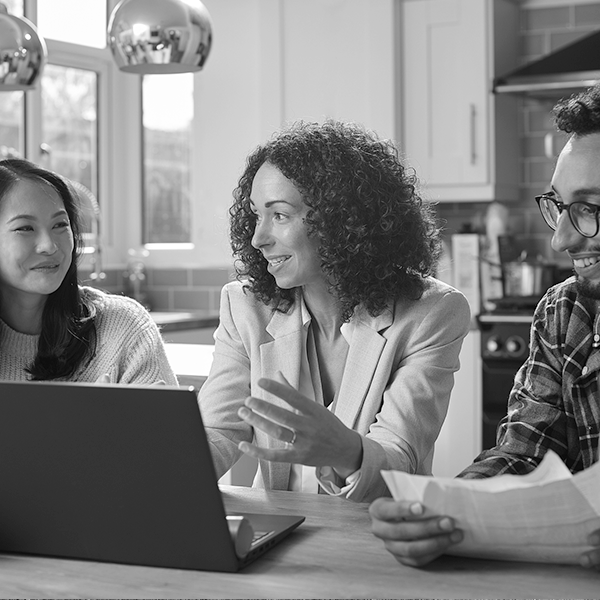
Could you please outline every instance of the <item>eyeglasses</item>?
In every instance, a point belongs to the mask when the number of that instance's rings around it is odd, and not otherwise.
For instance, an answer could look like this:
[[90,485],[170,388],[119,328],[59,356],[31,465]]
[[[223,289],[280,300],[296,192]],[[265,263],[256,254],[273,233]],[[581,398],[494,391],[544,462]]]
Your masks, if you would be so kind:
[[542,215],[545,221],[552,230],[556,230],[558,225],[558,220],[563,211],[566,210],[569,216],[570,221],[579,234],[584,237],[591,238],[596,236],[600,229],[599,216],[600,210],[600,206],[582,201],[576,201],[569,204],[556,200],[552,195],[547,194],[543,194],[535,197]]

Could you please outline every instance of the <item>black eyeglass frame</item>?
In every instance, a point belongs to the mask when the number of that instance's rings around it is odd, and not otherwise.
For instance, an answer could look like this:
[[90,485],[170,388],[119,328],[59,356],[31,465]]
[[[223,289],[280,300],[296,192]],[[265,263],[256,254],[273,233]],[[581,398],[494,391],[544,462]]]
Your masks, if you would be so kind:
[[[542,207],[541,202],[543,200],[548,200],[556,206],[560,215],[565,210],[566,210],[571,223],[578,233],[584,237],[588,238],[592,238],[596,236],[600,230],[600,222],[599,218],[600,214],[600,206],[583,201],[576,201],[569,204],[559,201],[552,195],[548,193],[534,196],[545,222],[552,230],[556,230],[556,226],[551,223],[546,216]],[[570,210],[577,205],[583,205],[592,211],[595,217],[596,228],[594,234],[588,234],[582,231],[573,218]]]

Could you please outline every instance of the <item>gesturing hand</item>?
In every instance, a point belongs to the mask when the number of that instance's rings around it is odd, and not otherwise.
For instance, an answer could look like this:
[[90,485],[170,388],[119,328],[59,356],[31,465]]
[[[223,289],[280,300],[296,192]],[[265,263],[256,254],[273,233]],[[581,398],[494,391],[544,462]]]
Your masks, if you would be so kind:
[[259,429],[276,439],[286,442],[286,448],[263,448],[247,442],[240,442],[239,447],[243,452],[255,458],[278,462],[288,462],[308,465],[333,467],[343,479],[358,469],[362,459],[362,442],[359,434],[346,426],[328,409],[304,396],[287,383],[263,378],[257,383],[260,387],[285,401],[294,411],[273,404],[267,401],[252,397],[247,398],[244,406],[238,410],[238,416],[254,428]]

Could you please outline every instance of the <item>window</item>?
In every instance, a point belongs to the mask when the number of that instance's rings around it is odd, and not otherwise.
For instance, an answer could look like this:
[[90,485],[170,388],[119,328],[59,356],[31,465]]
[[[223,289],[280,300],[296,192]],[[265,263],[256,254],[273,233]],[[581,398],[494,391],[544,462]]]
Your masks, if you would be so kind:
[[[83,186],[78,192],[82,200],[85,237],[90,248],[96,245],[99,222],[98,205],[102,206],[104,250],[114,242],[113,222],[115,189],[112,175],[113,163],[122,160],[119,154],[111,164],[112,156],[108,149],[109,136],[114,111],[110,111],[109,100],[118,105],[122,98],[111,97],[109,91],[115,70],[110,51],[106,45],[106,29],[109,12],[118,0],[7,0],[7,9],[13,15],[26,17],[35,24],[48,49],[48,58],[43,74],[33,90],[25,92],[4,92],[0,94],[0,157],[19,155],[45,167],[55,170]],[[111,246],[110,259],[116,253]]]
[[42,94],[41,130],[44,147],[50,168],[67,177],[72,181],[84,185],[83,189],[77,188],[82,202],[84,225],[83,231],[87,236],[86,245],[95,245],[98,241],[88,234],[95,232],[98,191],[97,88],[98,75],[95,71],[50,64],[45,67],[41,82]]
[[[35,23],[48,48],[48,60],[43,74],[33,91],[0,93],[0,156],[20,155],[34,162],[57,171],[90,190],[101,212],[102,255],[106,264],[121,265],[130,249],[145,244],[152,247],[152,260],[167,261],[180,260],[181,250],[188,261],[199,231],[198,216],[193,214],[193,197],[197,200],[200,175],[194,167],[194,140],[198,135],[198,127],[194,123],[194,74],[155,75],[142,77],[119,73],[106,42],[108,16],[119,0],[3,0],[11,14],[25,17]],[[87,211],[85,230],[93,240],[93,226],[98,223],[96,211]]]
[[24,103],[23,98],[24,92],[15,91],[11,92],[4,92],[0,94],[0,158],[6,158],[19,156],[23,156],[25,152],[24,129]]
[[96,48],[106,48],[107,12],[107,0],[37,0],[37,24],[39,33],[45,38]]
[[41,130],[46,152],[51,154],[51,168],[72,180],[82,183],[97,195],[98,186],[97,99],[97,73],[91,70],[47,64],[41,81],[42,97]]
[[191,159],[193,148],[192,123],[194,114],[193,103],[194,77],[190,74],[155,75],[143,76],[143,170],[144,174],[143,195],[143,244],[188,244],[192,242],[191,223]]

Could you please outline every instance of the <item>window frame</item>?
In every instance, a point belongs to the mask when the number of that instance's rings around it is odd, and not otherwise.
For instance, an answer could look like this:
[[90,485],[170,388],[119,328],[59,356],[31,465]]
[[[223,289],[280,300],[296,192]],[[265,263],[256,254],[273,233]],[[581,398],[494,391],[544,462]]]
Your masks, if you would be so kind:
[[[126,264],[129,248],[143,249],[143,192],[144,164],[143,150],[142,77],[119,71],[108,47],[101,49],[45,38],[48,51],[48,63],[62,66],[93,70],[98,74],[98,114],[97,119],[98,151],[98,200],[101,211],[101,238],[104,268],[121,268]],[[206,263],[206,242],[201,238],[205,220],[202,216],[207,192],[201,185],[203,178],[198,167],[200,159],[206,159],[206,149],[201,148],[201,132],[206,123],[199,117],[201,90],[201,72],[194,74],[194,117],[192,125],[191,174],[192,219],[191,244],[149,244],[150,254],[146,263],[152,267],[180,267]],[[24,157],[40,163],[41,128],[41,85],[24,94]],[[24,16],[33,23],[37,23],[37,0],[24,0]],[[107,0],[107,23],[113,10],[120,0]],[[86,260],[85,256],[82,263],[85,269]]]
[[[113,221],[114,207],[111,200],[113,196],[110,190],[112,177],[110,155],[110,132],[112,116],[111,104],[109,96],[112,78],[111,67],[112,58],[108,49],[91,48],[50,39],[45,39],[48,50],[48,64],[92,71],[97,74],[97,116],[96,129],[97,141],[98,201],[101,208],[102,220],[101,225],[104,250],[114,244]],[[26,157],[36,163],[44,164],[41,147],[44,142],[42,134],[42,85],[38,84],[35,89],[25,95],[25,149]]]

